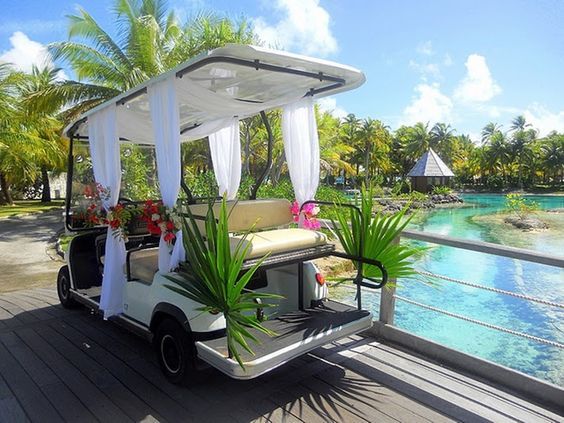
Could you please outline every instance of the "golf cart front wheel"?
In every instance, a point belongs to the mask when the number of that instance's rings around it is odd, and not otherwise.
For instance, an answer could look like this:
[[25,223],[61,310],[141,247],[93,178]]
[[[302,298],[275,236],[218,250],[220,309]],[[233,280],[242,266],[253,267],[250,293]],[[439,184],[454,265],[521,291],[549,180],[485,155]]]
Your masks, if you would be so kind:
[[71,293],[71,288],[70,275],[69,271],[68,266],[63,266],[59,271],[57,279],[57,291],[58,297],[62,306],[69,309],[78,307],[78,303],[72,298]]
[[193,374],[195,370],[194,359],[195,361],[194,345],[187,331],[178,323],[172,319],[165,319],[159,325],[155,333],[154,342],[154,346],[161,369],[165,376],[171,383],[178,384],[187,382],[189,375]]

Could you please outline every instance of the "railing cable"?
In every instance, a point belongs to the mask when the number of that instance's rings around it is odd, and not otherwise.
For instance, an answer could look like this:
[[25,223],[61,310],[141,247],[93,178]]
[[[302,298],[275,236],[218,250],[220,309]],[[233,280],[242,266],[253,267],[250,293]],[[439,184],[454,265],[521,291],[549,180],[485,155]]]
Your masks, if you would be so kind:
[[492,329],[528,339],[534,341],[559,348],[564,349],[564,344],[554,341],[549,340],[509,329],[488,323],[465,316],[449,312],[426,304],[420,303],[404,297],[396,295],[393,295],[396,299],[419,307],[465,321],[483,326]]
[[506,295],[518,298],[529,301],[536,302],[541,304],[560,308],[564,308],[564,304],[562,304],[526,295],[500,289],[477,284],[457,279],[442,275],[435,274],[425,271],[418,270],[417,273],[427,276],[445,280],[451,282],[489,291]]

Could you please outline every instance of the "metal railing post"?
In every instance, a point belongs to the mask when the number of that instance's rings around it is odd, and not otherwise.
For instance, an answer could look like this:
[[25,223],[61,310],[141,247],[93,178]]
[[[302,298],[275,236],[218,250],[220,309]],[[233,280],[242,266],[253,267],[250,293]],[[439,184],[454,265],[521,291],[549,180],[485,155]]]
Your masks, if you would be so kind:
[[[379,321],[384,324],[392,325],[394,324],[395,304],[396,278],[390,278],[388,283],[382,288],[380,302],[379,317]],[[400,243],[400,236],[394,239],[393,243]]]

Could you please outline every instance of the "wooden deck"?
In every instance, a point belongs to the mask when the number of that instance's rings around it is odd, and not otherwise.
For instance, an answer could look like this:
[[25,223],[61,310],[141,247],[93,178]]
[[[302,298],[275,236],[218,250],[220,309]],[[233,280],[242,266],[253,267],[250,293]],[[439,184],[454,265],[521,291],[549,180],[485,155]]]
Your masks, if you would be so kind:
[[481,382],[442,367],[391,346],[381,344],[372,338],[352,337],[319,349],[253,381],[234,381],[211,368],[203,371],[190,387],[179,387],[167,383],[157,366],[149,344],[84,309],[69,311],[59,307],[54,289],[35,289],[0,295],[0,422],[34,421],[39,422],[124,422],[131,421],[212,422],[232,421],[291,422],[372,422],[523,421],[527,422],[564,421],[561,417]]

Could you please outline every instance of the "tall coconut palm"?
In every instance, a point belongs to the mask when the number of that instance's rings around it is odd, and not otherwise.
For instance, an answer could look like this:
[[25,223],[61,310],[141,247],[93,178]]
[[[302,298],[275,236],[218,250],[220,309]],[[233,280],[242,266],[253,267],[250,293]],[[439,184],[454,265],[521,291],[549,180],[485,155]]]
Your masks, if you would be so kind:
[[34,104],[36,99],[35,94],[48,89],[56,83],[60,69],[48,67],[40,68],[33,66],[31,73],[25,76],[20,88],[21,108],[26,117],[25,126],[29,134],[34,137],[41,144],[41,148],[36,151],[35,164],[40,168],[42,187],[42,202],[51,202],[48,171],[64,169],[65,153],[67,145],[62,136],[63,123],[55,116],[60,112],[55,105],[44,104],[40,107]]
[[497,124],[498,123],[490,122],[488,124],[484,126],[481,132],[481,140],[482,144],[487,144],[491,139],[493,135],[497,132],[501,132],[501,130],[502,126]]
[[408,133],[409,134],[409,138],[407,142],[406,149],[407,154],[411,159],[416,160],[427,151],[428,151],[431,146],[430,141],[431,139],[428,128],[429,124],[427,123],[417,122],[411,129]]
[[541,161],[546,173],[552,176],[552,183],[562,182],[564,175],[564,135],[553,133],[546,138],[540,148],[541,152]]
[[245,21],[236,22],[213,15],[199,15],[184,23],[180,23],[172,11],[168,11],[165,0],[114,0],[113,12],[116,20],[117,37],[113,38],[86,10],[82,9],[75,15],[69,16],[69,40],[50,44],[49,49],[55,60],[67,62],[79,81],[60,81],[38,95],[37,104],[55,104],[60,107],[73,104],[65,113],[65,119],[70,119],[82,112],[133,87],[146,80],[166,71],[204,51],[231,43],[252,43],[258,41]]
[[440,123],[436,123],[432,128],[429,134],[430,138],[430,147],[434,149],[449,166],[452,165],[453,158],[455,151],[455,144],[454,146],[455,139],[454,134],[456,131],[452,128],[450,124]]
[[512,120],[511,125],[511,130],[516,131],[523,131],[527,128],[531,127],[530,123],[526,122],[526,118],[522,115],[518,115]]

